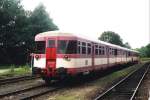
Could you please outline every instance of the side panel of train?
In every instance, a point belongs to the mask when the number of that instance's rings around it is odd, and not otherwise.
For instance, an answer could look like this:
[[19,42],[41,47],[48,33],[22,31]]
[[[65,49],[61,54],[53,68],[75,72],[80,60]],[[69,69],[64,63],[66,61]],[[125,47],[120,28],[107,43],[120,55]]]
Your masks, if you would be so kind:
[[85,74],[91,72],[91,71],[95,71],[103,69],[108,69],[106,68],[111,67],[117,64],[122,64],[130,62],[137,62],[138,60],[138,56],[136,53],[120,49],[116,48],[117,47],[110,46],[103,44],[96,43],[91,41],[79,38],[73,37],[52,37],[48,38],[40,39],[36,40],[37,46],[36,54],[34,54],[34,63],[33,72],[37,74],[41,74],[42,76],[51,78],[58,77],[62,77],[60,76],[64,74],[67,75],[75,75],[81,73]]

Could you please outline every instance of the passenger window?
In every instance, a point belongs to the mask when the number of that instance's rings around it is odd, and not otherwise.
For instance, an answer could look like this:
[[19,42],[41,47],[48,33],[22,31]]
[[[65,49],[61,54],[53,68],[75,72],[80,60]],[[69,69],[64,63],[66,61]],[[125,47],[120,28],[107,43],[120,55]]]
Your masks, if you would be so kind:
[[101,46],[99,46],[99,55],[103,54],[102,53]]
[[86,54],[86,47],[82,46],[82,54]]
[[95,55],[96,55],[100,54],[97,52],[99,52],[98,45],[95,45]]
[[114,54],[115,55],[117,55],[117,49],[115,49]]
[[86,54],[86,43],[84,42],[82,42],[82,54]]
[[112,52],[110,47],[109,52],[111,56],[112,53],[110,52]]
[[102,47],[102,53],[104,56],[105,52],[104,47]]
[[87,49],[88,54],[91,54],[91,45],[92,44],[88,43],[88,48],[87,46],[88,50]]

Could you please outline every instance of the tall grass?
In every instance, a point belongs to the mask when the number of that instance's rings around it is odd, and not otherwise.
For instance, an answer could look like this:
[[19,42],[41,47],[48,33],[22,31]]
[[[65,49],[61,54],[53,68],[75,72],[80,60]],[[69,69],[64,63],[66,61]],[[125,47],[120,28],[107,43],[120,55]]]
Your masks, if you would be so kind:
[[2,73],[0,73],[0,76],[13,76],[20,75],[31,74],[31,69],[29,65],[25,65],[19,66],[11,65],[5,69],[7,70]]

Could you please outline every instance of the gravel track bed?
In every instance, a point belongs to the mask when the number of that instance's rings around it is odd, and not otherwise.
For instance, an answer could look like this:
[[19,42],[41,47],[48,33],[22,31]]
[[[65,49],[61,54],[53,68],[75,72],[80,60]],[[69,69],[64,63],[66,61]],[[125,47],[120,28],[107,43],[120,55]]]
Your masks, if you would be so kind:
[[37,79],[30,80],[24,81],[20,81],[16,83],[9,84],[3,85],[0,86],[0,94],[4,94],[10,92],[12,92],[18,90],[27,88],[42,84],[45,82],[39,78]]
[[[131,70],[127,72],[128,71],[124,72],[123,72],[116,74],[113,75],[109,74],[105,76],[99,76],[99,78],[95,79],[90,79],[89,81],[89,78],[77,80],[73,81],[75,83],[69,83],[69,82],[65,84],[64,85],[65,88],[60,89],[60,90],[45,94],[45,95],[40,96],[36,98],[31,99],[34,100],[93,100],[97,94],[101,93],[106,89],[119,81],[122,78],[128,74],[126,73],[128,73],[134,70],[135,69],[137,69],[135,68],[142,65],[136,65],[136,67],[131,68]],[[113,79],[114,75],[119,75],[118,77],[114,78]]]
[[17,94],[9,96],[2,98],[2,100],[19,100],[24,99],[24,97],[32,96],[33,95],[38,94],[42,92],[43,92],[54,89],[55,88],[44,86],[40,87],[39,87],[35,89],[33,89],[29,91],[21,92]]
[[[148,72],[145,77],[142,83],[139,88],[135,97],[135,100],[146,100],[150,100],[150,68],[149,68]],[[149,98],[149,99],[148,99],[148,98]]]
[[[50,85],[50,87],[46,87],[33,90],[33,91],[15,95],[6,97],[1,99],[0,100],[17,100],[24,96],[25,95],[32,95],[34,93],[40,92],[52,88],[59,86],[63,86],[63,88],[56,91],[50,92],[41,96],[31,99],[34,100],[92,100],[92,96],[96,94],[98,93],[96,92],[102,92],[105,88],[109,87],[112,83],[112,82],[111,78],[114,76],[110,75],[110,72],[107,73],[101,72],[101,75],[93,78],[90,76],[89,75],[87,79],[87,76],[79,79],[79,76],[76,80],[76,78],[72,81],[68,80],[70,81],[66,83],[58,82],[58,85]],[[22,82],[14,83],[7,85],[0,86],[0,94],[6,92],[14,91],[14,90],[28,87],[33,86],[37,84],[43,84],[44,82],[44,81],[40,79],[36,79],[34,80],[30,80]],[[117,81],[120,77],[115,79],[112,81]],[[126,74],[126,72],[121,74],[123,75],[122,76]],[[117,75],[119,74],[115,74],[113,75]],[[108,80],[107,81],[107,82],[104,81]],[[6,91],[5,89],[6,87]]]

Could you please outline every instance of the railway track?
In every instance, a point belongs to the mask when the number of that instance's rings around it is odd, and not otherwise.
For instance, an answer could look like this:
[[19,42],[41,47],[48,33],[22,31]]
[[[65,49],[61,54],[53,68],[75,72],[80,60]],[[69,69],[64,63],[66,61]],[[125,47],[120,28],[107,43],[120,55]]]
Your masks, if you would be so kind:
[[10,83],[14,83],[20,81],[29,80],[39,78],[37,76],[27,75],[23,76],[21,76],[10,78],[0,79],[0,85],[2,85]]
[[133,100],[136,93],[144,77],[148,71],[148,70],[150,66],[150,64],[148,63],[146,64],[142,67],[139,69],[138,69],[131,73],[116,84],[114,85],[110,88],[101,94],[96,97],[95,100]]
[[12,98],[10,99],[19,100],[24,100],[33,98],[47,93],[50,92],[52,92],[60,88],[61,87],[50,87],[45,84],[40,84],[38,85],[26,88],[20,89],[15,91],[3,93],[0,94],[0,99],[8,99],[9,100],[10,96]]

